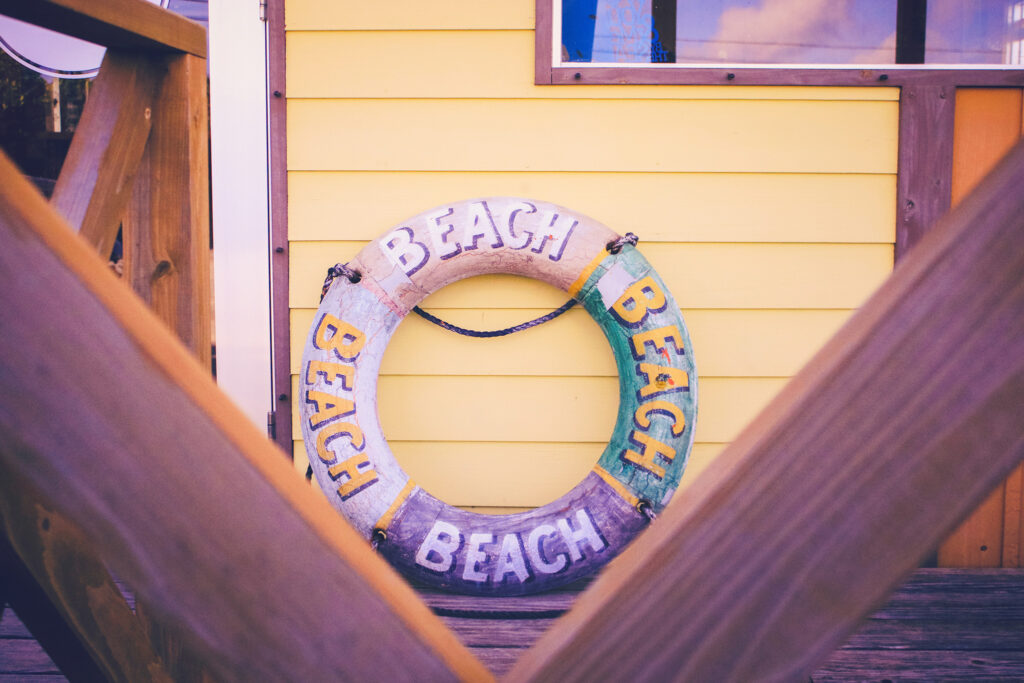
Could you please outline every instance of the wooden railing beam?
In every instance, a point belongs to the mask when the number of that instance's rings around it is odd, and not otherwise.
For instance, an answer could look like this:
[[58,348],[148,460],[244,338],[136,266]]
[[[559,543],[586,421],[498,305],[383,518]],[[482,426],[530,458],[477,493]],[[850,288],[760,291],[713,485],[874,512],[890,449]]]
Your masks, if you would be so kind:
[[1019,146],[966,201],[924,237],[883,286],[695,483],[616,561],[510,673],[509,680],[614,680],[659,681],[803,680],[966,514],[1024,457],[1021,407],[1024,403],[1024,175],[1024,146]]
[[36,25],[111,48],[165,52],[184,52],[203,58],[207,56],[206,31],[201,25],[144,0],[105,0],[99,3],[92,0],[0,0],[0,13]]
[[0,156],[0,287],[6,299],[0,313],[0,443],[0,469],[20,473],[53,500],[63,514],[78,521],[103,558],[218,676],[247,680],[406,680],[490,679],[487,672],[428,609],[405,582],[292,469],[272,443],[219,391],[209,374],[133,293],[122,287],[86,243],[69,236],[67,227],[5,157]]
[[36,488],[16,472],[4,469],[0,481],[0,580],[9,583],[8,594],[14,610],[65,675],[73,681],[170,681],[144,633],[106,568],[99,560],[89,542],[76,525],[45,502]]
[[134,184],[138,167],[149,136],[157,92],[165,69],[162,58],[135,52],[108,50],[87,102],[50,202],[75,230],[96,247],[102,257],[109,256]]

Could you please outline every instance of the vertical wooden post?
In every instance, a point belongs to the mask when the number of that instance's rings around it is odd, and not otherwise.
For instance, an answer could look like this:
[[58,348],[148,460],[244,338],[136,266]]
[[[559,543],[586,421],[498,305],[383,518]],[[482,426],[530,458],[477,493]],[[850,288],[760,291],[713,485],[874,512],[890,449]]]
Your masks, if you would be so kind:
[[154,107],[149,142],[139,170],[125,220],[125,271],[132,288],[199,358],[204,367],[211,368],[211,310],[207,91],[205,61],[188,54],[167,57],[167,72]]
[[[210,260],[208,118],[206,61],[188,54],[166,57],[167,70],[155,103],[149,141],[144,153],[124,221],[125,273],[131,287],[189,348],[209,372],[212,364],[212,302]],[[176,634],[166,628],[158,615],[153,615],[144,600],[137,605],[138,618],[169,672],[177,681],[201,681],[210,678],[194,655],[185,649]]]
[[899,122],[900,151],[897,196],[897,223],[895,253],[898,262],[948,210],[950,205],[951,167],[953,154],[954,88],[949,86],[925,85],[914,85],[901,87]]

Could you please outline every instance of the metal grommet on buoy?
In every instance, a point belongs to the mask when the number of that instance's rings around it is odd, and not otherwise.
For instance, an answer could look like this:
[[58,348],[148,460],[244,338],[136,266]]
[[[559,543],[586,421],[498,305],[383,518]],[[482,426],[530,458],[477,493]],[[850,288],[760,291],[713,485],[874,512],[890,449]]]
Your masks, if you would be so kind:
[[[619,235],[590,218],[554,204],[520,198],[496,197],[448,203],[404,221],[369,243],[350,262],[332,267],[306,341],[299,376],[299,405],[303,437],[313,474],[330,502],[388,561],[416,583],[469,594],[514,595],[551,589],[589,575],[614,558],[668,503],[679,484],[692,445],[696,414],[697,377],[688,333],[678,305],[661,278],[636,247],[636,235]],[[376,408],[378,373],[387,344],[403,318],[429,294],[458,279],[490,273],[506,273],[539,279],[565,291],[589,312],[609,342],[618,368],[620,407],[610,440],[591,472],[569,492],[547,505],[513,515],[487,515],[460,509],[438,499],[411,481],[394,457],[380,427]],[[338,277],[347,277],[346,286],[331,285]]]
[[654,512],[653,507],[650,501],[645,499],[639,499],[636,505],[636,508],[639,513],[645,516],[648,520],[653,522],[657,518],[657,514]]

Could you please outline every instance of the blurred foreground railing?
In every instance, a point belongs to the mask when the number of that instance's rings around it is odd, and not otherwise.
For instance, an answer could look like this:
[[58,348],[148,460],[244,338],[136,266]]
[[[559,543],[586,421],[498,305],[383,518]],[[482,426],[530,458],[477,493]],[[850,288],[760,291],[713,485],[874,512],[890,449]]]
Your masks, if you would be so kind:
[[[211,344],[206,37],[203,27],[143,0],[0,0],[0,13],[107,46],[101,69],[94,83],[49,204],[105,259],[109,255],[121,228],[125,255],[124,279],[188,345],[208,369],[211,361]],[[95,551],[73,523],[53,509],[51,494],[42,494],[15,472],[5,472],[1,482],[0,509],[8,542],[0,544],[3,585],[21,615],[57,663],[73,679],[143,680],[169,674],[179,681],[200,679],[203,671],[180,648],[140,602],[138,617],[128,609]]]

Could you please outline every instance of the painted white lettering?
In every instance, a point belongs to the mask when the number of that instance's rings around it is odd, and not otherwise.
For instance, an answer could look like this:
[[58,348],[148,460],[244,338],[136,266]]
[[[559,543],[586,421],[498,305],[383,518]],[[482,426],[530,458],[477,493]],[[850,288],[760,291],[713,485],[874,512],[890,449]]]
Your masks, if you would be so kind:
[[571,560],[576,562],[583,558],[579,547],[579,543],[586,542],[596,552],[602,551],[606,545],[605,541],[598,533],[585,509],[581,509],[576,512],[575,517],[579,528],[573,530],[568,519],[560,519],[556,522],[559,531],[567,544]]
[[531,251],[541,254],[550,241],[549,252],[548,256],[550,260],[557,261],[561,259],[568,240],[578,222],[570,216],[561,216],[555,212],[551,212],[549,220],[543,221],[538,231],[533,237]]
[[556,556],[556,561],[549,562],[545,559],[542,545],[545,538],[557,535],[557,530],[552,525],[542,524],[529,533],[526,549],[531,565],[539,572],[543,574],[554,574],[560,572],[567,565],[567,556],[562,552]]
[[493,543],[494,539],[493,535],[489,533],[475,533],[470,535],[466,553],[464,569],[462,577],[466,580],[481,583],[486,582],[487,578],[486,573],[478,571],[478,567],[481,562],[486,563],[487,557],[486,553],[481,549],[482,545]]
[[454,563],[454,554],[458,549],[461,543],[461,534],[457,527],[449,523],[438,520],[434,524],[417,551],[415,559],[416,563],[430,570],[441,573],[449,571]]
[[456,229],[450,219],[454,214],[454,208],[449,208],[444,212],[428,217],[427,226],[435,252],[443,261],[459,254],[462,250],[457,241],[448,242],[448,236]]
[[399,227],[377,242],[388,260],[395,266],[400,269],[408,276],[412,275],[425,265],[429,257],[429,253],[424,244],[413,240],[414,234],[410,227]]
[[492,248],[499,248],[504,244],[486,202],[481,201],[468,205],[469,219],[464,228],[464,233],[461,240],[463,248],[467,251],[478,249],[477,241],[482,237],[488,239],[488,245]]
[[506,575],[513,572],[521,583],[526,581],[530,575],[526,565],[520,539],[517,534],[506,534],[503,538],[494,577],[495,583],[501,583]]
[[527,247],[530,243],[534,233],[520,226],[521,233],[516,231],[516,223],[518,218],[522,215],[529,215],[538,213],[536,207],[532,204],[525,202],[520,202],[516,206],[509,214],[506,229],[501,231],[501,235],[505,243],[509,248],[518,250]]

